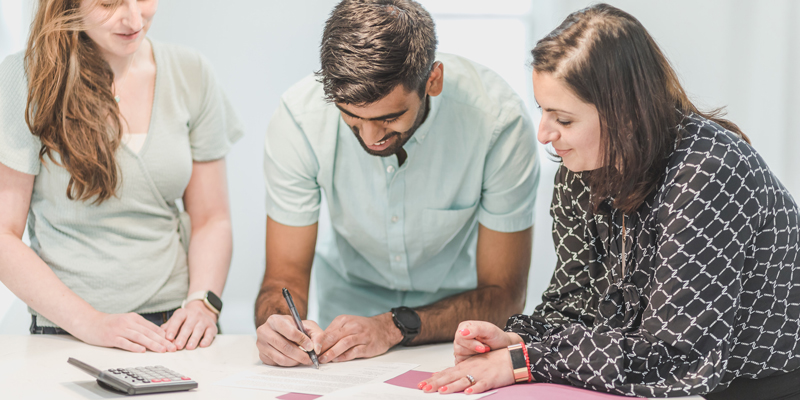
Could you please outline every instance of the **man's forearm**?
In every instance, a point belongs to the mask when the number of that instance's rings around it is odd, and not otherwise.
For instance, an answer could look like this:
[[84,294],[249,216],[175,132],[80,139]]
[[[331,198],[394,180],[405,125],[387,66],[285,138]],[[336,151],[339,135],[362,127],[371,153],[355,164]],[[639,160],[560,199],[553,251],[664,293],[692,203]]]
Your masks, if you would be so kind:
[[302,319],[306,319],[308,307],[307,293],[302,293],[285,285],[279,284],[269,284],[262,287],[257,298],[255,308],[255,322],[257,327],[265,323],[269,317],[274,314],[286,315],[290,314],[289,308],[282,294],[282,288],[287,287],[292,295],[292,299]]
[[459,323],[465,320],[475,320],[488,321],[502,327],[510,316],[522,312],[525,301],[525,290],[514,290],[497,286],[486,286],[448,297],[430,305],[415,309],[421,318],[421,332],[410,344],[418,345],[452,340]]

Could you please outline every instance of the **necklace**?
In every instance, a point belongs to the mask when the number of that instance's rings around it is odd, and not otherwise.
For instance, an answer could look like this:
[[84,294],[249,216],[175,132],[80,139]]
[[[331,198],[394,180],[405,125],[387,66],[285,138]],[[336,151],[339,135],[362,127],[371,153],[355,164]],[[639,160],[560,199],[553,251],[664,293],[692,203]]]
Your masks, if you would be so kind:
[[624,281],[626,270],[626,262],[627,258],[626,245],[626,230],[625,215],[623,212],[622,219],[622,274],[622,278]]
[[[116,84],[116,82],[114,82],[115,93],[116,93],[116,89],[120,87],[125,83],[130,72],[131,67],[134,60],[138,51],[134,54],[129,62],[128,66],[122,80],[120,84]],[[114,99],[116,103],[120,103],[121,99],[121,97],[115,94]]]

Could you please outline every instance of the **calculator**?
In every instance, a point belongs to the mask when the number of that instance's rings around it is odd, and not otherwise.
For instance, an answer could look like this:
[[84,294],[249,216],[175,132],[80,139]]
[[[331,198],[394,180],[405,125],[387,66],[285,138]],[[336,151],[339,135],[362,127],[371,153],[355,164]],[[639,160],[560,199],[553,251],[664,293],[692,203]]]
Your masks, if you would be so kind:
[[141,367],[133,368],[119,368],[100,370],[76,359],[70,357],[67,362],[77,367],[96,378],[99,385],[106,389],[132,395],[191,390],[198,387],[197,382],[186,376],[175,372],[162,366]]

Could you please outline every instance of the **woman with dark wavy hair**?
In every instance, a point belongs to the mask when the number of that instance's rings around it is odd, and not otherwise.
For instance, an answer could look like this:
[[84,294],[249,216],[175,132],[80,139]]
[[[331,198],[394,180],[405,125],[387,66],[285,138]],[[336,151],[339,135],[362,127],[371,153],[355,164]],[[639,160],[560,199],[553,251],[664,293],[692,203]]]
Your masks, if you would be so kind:
[[572,14],[533,49],[533,87],[542,115],[538,139],[551,146],[562,162],[556,176],[551,212],[554,219],[553,235],[558,261],[552,280],[534,314],[511,316],[504,331],[489,322],[464,321],[455,336],[456,367],[441,371],[419,384],[424,391],[477,393],[518,382],[551,382],[629,396],[661,397],[703,395],[710,399],[800,399],[800,251],[800,222],[796,203],[736,125],[720,117],[720,111],[702,112],[691,103],[666,58],[638,20],[618,9],[601,3]]
[[[148,350],[161,352],[209,346],[218,331],[217,320],[221,303],[215,301],[225,284],[233,249],[224,157],[242,131],[206,61],[194,51],[146,39],[159,0],[39,0],[26,52],[8,56],[0,68],[0,280],[28,306],[32,315],[31,334],[70,334],[87,343],[139,352]],[[21,241],[27,218],[31,248]],[[186,212],[180,212],[175,200],[182,198]]]

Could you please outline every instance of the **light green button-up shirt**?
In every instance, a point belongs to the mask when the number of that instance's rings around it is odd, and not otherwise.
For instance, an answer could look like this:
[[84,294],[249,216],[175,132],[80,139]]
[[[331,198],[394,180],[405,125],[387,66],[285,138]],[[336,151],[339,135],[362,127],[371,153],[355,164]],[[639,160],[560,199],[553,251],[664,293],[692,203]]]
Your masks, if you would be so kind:
[[497,74],[467,59],[447,54],[436,55],[445,67],[443,93],[431,98],[429,116],[404,147],[409,157],[401,167],[396,157],[378,157],[367,154],[342,119],[338,108],[324,100],[322,86],[312,75],[296,84],[283,95],[281,103],[270,123],[265,141],[266,213],[279,224],[304,227],[318,221],[322,195],[326,196],[333,229],[320,231],[314,263],[321,326],[326,326],[339,314],[373,316],[401,305],[417,307],[477,287],[476,248],[478,223],[498,232],[516,232],[532,227],[539,172],[535,132],[523,102]]

